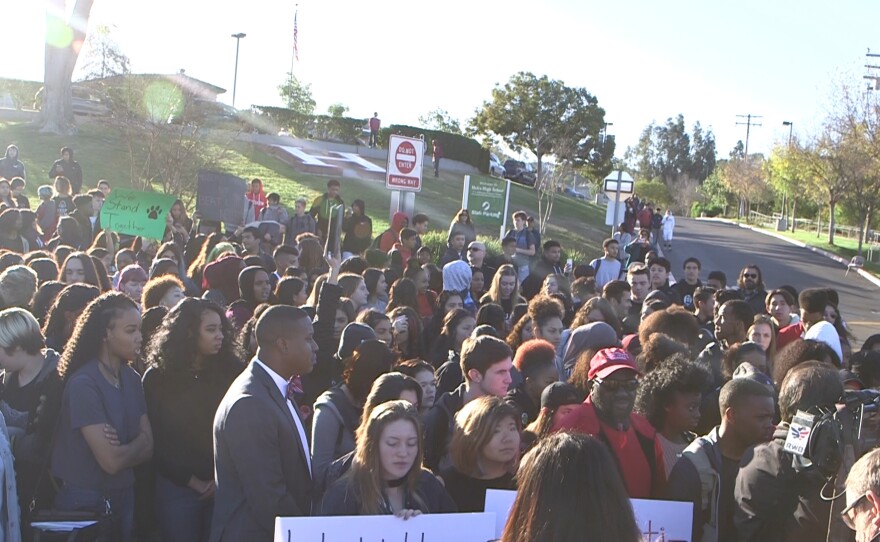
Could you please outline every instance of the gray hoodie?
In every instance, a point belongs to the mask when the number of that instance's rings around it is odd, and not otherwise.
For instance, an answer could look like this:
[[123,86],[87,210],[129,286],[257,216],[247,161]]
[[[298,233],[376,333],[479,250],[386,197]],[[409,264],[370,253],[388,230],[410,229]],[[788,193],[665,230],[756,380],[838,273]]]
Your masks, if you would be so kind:
[[[16,177],[26,178],[25,166],[20,160],[20,155],[18,147],[15,145],[9,145],[6,150],[5,157],[0,160],[0,177],[10,180]],[[13,150],[15,151],[15,157],[11,157],[10,155]]]

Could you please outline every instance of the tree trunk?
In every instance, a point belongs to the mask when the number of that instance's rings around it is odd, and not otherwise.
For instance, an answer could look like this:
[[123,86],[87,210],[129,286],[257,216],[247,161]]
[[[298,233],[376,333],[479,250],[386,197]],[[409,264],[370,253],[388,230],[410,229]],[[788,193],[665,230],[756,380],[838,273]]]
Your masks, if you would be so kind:
[[792,211],[790,216],[792,225],[791,224],[791,229],[792,233],[794,233],[796,229],[796,217],[797,199],[794,199],[792,207]]
[[835,225],[835,214],[836,200],[832,199],[829,204],[829,229],[828,242],[830,245],[834,245]]
[[871,226],[873,222],[874,207],[873,205],[869,205],[866,215],[866,218],[863,233],[863,238],[864,242],[869,243],[871,242],[870,235],[871,230]]
[[[47,11],[46,19],[47,34],[51,31],[53,35],[52,39],[47,39],[45,53],[43,105],[38,122],[41,133],[70,134],[76,132],[71,100],[71,78],[77,62],[80,50],[85,40],[89,16],[94,0],[77,0],[69,19],[66,22],[63,18],[65,11],[65,0],[49,0],[46,7]],[[58,34],[64,34],[63,30],[69,31],[66,37]],[[68,36],[70,41],[65,41]]]

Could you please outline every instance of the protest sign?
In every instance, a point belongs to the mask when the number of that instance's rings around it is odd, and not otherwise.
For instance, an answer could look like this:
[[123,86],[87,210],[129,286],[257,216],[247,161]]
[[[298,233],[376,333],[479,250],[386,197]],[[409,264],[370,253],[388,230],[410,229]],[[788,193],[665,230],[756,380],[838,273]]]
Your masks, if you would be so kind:
[[[631,499],[636,521],[644,542],[691,542],[693,504],[689,502],[637,499]],[[505,525],[516,497],[516,491],[488,489],[486,493],[485,506],[486,513],[495,513],[495,536],[500,539]]]
[[199,170],[198,175],[196,210],[203,220],[215,221],[237,225],[243,225],[246,187],[245,181],[233,175],[205,170]]
[[175,196],[149,192],[142,192],[119,188],[115,188],[110,194],[103,205],[100,214],[100,221],[103,228],[119,233],[159,240],[163,238],[166,227],[167,215],[176,200]]
[[276,518],[275,525],[274,542],[387,542],[392,540],[403,542],[488,542],[495,538],[494,515],[487,513],[469,513],[465,514],[425,514],[406,520],[391,515],[359,516],[304,517]]
[[335,205],[330,208],[330,213],[328,219],[328,230],[325,246],[325,254],[331,254],[341,258],[341,239],[344,214],[344,205]]

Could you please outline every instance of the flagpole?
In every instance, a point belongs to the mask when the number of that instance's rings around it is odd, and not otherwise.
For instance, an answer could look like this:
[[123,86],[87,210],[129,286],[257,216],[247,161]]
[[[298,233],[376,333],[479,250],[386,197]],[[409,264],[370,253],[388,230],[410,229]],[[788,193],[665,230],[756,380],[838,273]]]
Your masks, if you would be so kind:
[[294,67],[295,61],[298,55],[297,49],[298,31],[297,23],[298,11],[298,4],[296,4],[294,23],[294,29],[293,36],[294,40],[291,61],[291,67],[289,76],[288,91],[288,108],[292,110],[292,87]]

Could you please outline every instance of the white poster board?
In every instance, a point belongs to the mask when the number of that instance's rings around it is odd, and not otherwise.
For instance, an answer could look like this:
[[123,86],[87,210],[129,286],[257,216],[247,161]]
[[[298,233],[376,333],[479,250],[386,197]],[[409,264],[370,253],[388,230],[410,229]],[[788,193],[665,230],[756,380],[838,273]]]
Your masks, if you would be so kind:
[[403,542],[487,542],[495,539],[495,515],[490,513],[467,513],[465,514],[424,514],[405,521],[394,516],[387,515],[371,516],[349,516],[276,518],[274,542],[386,542],[391,540]]
[[[637,523],[645,542],[691,542],[693,504],[688,502],[636,499],[631,499],[632,504]],[[516,497],[516,491],[488,489],[486,494],[485,511],[495,513],[495,537],[500,539],[506,522]]]

